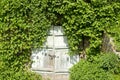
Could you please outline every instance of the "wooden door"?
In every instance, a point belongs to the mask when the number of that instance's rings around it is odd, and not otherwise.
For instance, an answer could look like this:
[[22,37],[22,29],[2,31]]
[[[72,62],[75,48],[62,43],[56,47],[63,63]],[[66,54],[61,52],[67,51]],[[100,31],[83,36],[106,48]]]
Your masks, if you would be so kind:
[[32,70],[39,71],[45,71],[52,72],[54,69],[54,63],[55,61],[54,60],[56,59],[49,54],[54,54],[52,49],[46,50],[40,50],[36,49],[38,50],[33,51],[32,58],[33,61],[32,66]]
[[[69,47],[67,41],[67,37],[64,35],[63,30],[61,26],[52,26],[48,35],[47,38],[46,42],[43,49],[37,49],[33,50],[32,55],[32,60],[34,61],[32,65],[32,69],[36,71],[53,72],[55,77],[55,75],[57,76],[58,74],[56,73],[69,73],[69,68],[73,66],[72,65],[79,61],[79,57],[77,56],[70,56],[67,54],[69,51]],[[63,74],[62,76],[64,76]],[[56,78],[57,80],[57,77]]]

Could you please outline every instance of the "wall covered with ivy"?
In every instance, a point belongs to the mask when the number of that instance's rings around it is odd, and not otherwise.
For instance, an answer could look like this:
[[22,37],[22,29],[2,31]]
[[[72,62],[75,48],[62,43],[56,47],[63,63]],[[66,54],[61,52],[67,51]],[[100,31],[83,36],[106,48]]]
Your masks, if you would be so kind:
[[[34,48],[42,47],[46,39],[46,36],[48,32],[51,25],[59,25],[63,26],[66,35],[68,39],[68,41],[70,48],[70,54],[78,54],[82,51],[84,50],[87,54],[88,55],[92,55],[96,54],[96,52],[100,50],[100,48],[102,40],[102,34],[106,29],[106,32],[113,33],[112,30],[115,27],[119,28],[120,21],[120,2],[117,0],[1,0],[0,3],[0,58],[0,70],[4,70],[0,73],[0,77],[4,72],[5,75],[7,70],[9,75],[10,74],[11,74],[8,70],[11,69],[16,72],[20,70],[20,69],[24,69],[26,65],[28,65],[30,61],[31,50]],[[84,43],[84,39],[88,39],[90,44],[88,49],[86,49]],[[81,43],[82,43],[83,48],[80,47]]]
[[[0,73],[0,79],[3,80],[21,80],[36,80],[38,79],[36,78],[41,79],[37,77],[32,73],[32,75],[29,70],[27,68],[30,61],[31,49],[36,48],[41,46],[45,40],[46,35],[50,25],[49,21],[47,20],[45,16],[42,12],[41,7],[38,7],[39,5],[35,3],[39,3],[39,1],[21,0],[3,0],[1,1],[0,2],[0,40]],[[29,72],[30,74],[27,73]],[[28,72],[25,72],[26,71]]]

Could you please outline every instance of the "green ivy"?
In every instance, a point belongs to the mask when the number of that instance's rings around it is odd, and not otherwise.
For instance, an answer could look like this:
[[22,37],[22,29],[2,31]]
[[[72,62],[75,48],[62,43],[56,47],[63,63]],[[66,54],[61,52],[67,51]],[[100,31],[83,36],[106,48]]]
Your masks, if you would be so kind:
[[[33,48],[42,47],[42,46],[46,39],[45,40],[48,31],[50,27],[50,23],[46,18],[45,14],[42,13],[42,10],[40,6],[35,4],[39,2],[36,0],[32,1],[28,0],[9,0],[5,1],[0,1],[0,9],[1,7],[0,16],[0,54],[1,58],[0,59],[0,63],[5,64],[0,66],[2,66],[3,72],[4,74],[8,72],[8,74],[11,74],[12,71],[13,73],[18,72],[18,74],[21,75],[21,74],[20,69],[24,69],[27,65],[28,67],[30,62],[31,51]],[[12,75],[11,75],[7,78],[12,80],[15,78],[12,79]],[[21,79],[22,80],[27,80],[21,78],[21,76],[20,77]],[[27,77],[29,78],[30,77],[26,75],[26,77]],[[10,73],[9,68],[11,71]],[[27,74],[26,72],[25,74]],[[1,73],[0,75],[2,75]],[[5,68],[6,67],[8,68]],[[20,71],[20,74],[19,73]]]
[[118,56],[117,55],[112,53],[108,53],[104,54],[102,52],[102,54],[92,57],[88,58],[90,59],[82,60],[75,65],[70,69],[70,80],[119,80],[116,78],[120,78],[118,77],[120,74],[120,67],[119,63],[120,65],[120,60]]
[[100,49],[101,44],[102,40],[102,35],[104,31],[106,31],[112,33],[113,31],[111,29],[118,25],[119,21],[118,22],[119,17],[118,16],[120,7],[120,3],[119,2],[111,1],[111,2],[107,0],[91,0],[91,2],[89,3],[84,2],[83,0],[72,1],[68,0],[70,1],[63,1],[64,4],[61,10],[65,8],[65,11],[63,11],[63,23],[62,25],[64,26],[65,34],[67,35],[69,44],[70,46],[71,51],[75,53],[81,53],[79,52],[84,50],[83,49],[85,48],[81,49],[80,44],[84,39],[85,38],[87,37],[89,41],[90,45],[86,50],[87,54],[91,54],[92,51],[98,51],[98,47]]
[[[46,41],[46,36],[48,32],[51,25],[58,25],[63,26],[66,35],[68,39],[68,43],[70,48],[71,54],[79,54],[84,50],[89,55],[97,54],[96,53],[96,51],[99,51],[101,46],[102,38],[102,34],[104,31],[108,32],[112,34],[113,33],[112,28],[113,30],[115,26],[119,26],[119,21],[120,17],[118,17],[120,12],[120,2],[116,0],[64,0],[1,0],[0,3],[0,57],[1,55],[0,62],[5,65],[2,66],[3,69],[6,66],[8,66],[16,71],[19,71],[19,68],[24,68],[26,64],[27,65],[29,64],[30,60],[31,50],[34,48],[42,47],[44,42]],[[84,43],[85,38],[89,41],[90,45],[86,48],[84,44]],[[80,47],[82,44],[82,48]]]

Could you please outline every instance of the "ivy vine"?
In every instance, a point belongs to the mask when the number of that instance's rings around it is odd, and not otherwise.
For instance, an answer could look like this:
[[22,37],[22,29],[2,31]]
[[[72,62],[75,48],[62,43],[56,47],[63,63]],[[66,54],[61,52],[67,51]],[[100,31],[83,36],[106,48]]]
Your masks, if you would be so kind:
[[[0,71],[4,71],[0,73],[1,78],[3,74],[7,74],[6,71],[11,75],[12,72],[9,73],[9,69],[15,72],[19,72],[19,70],[23,69],[27,66],[30,61],[31,51],[34,48],[40,47],[42,46],[44,42],[48,31],[50,26],[50,23],[46,18],[45,14],[42,13],[42,8],[38,5],[36,3],[40,2],[37,0],[32,1],[28,0],[8,0],[6,1],[0,1],[0,10],[1,8],[0,15],[0,57],[1,55],[0,62]],[[8,79],[13,77],[7,75]]]
[[[0,3],[0,10],[1,8],[0,15],[0,53],[1,59],[0,57],[0,62],[2,62],[2,65],[8,66],[15,69],[15,71],[19,70],[22,64],[22,67],[30,61],[31,49],[35,48],[40,47],[42,46],[46,39],[47,34],[51,25],[58,25],[63,26],[66,37],[67,35],[69,45],[70,47],[71,54],[80,54],[82,50],[83,51],[87,51],[86,52],[88,55],[95,54],[97,50],[98,51],[99,51],[102,40],[102,34],[105,30],[106,31],[110,33],[113,33],[112,29],[120,23],[119,21],[120,17],[118,17],[120,12],[120,2],[117,0],[1,0]],[[84,40],[87,40],[89,43],[89,47],[84,46]]]

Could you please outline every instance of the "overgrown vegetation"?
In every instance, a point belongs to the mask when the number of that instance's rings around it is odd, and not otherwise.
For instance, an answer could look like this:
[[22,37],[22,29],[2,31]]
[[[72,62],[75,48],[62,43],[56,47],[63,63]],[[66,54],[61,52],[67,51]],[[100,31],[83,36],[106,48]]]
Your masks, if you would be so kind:
[[[118,27],[119,29],[120,19],[120,2],[117,0],[1,0],[0,3],[0,58],[0,73],[1,71],[0,77],[2,74],[7,75],[5,74],[10,74],[11,75],[7,78],[14,79],[12,76],[16,77],[17,78],[18,77],[12,73],[18,72],[18,74],[22,75],[20,70],[26,71],[28,71],[23,69],[27,67],[25,66],[29,66],[30,61],[30,57],[32,49],[38,47],[42,47],[42,46],[46,39],[46,36],[51,25],[59,25],[63,26],[66,35],[68,39],[69,47],[70,45],[71,54],[79,54],[83,51],[84,51],[89,55],[96,55],[100,50],[102,38],[102,34],[104,31],[108,32],[114,36],[114,32],[116,36],[115,38],[116,44],[119,44],[120,40],[119,42],[120,37],[116,37],[119,35]],[[90,45],[86,48],[84,40],[86,39],[89,41]],[[26,75],[26,72],[22,73],[24,74],[25,73]],[[25,76],[29,76],[29,74]],[[117,27],[116,29],[114,28]],[[114,31],[112,30],[115,29]]]
[[96,56],[90,58],[86,60],[82,60],[71,68],[70,71],[71,75],[70,73],[70,80],[119,80],[117,76],[118,75],[119,77],[120,73],[120,60],[118,56],[112,53],[107,53],[109,54],[103,54]]
[[[23,70],[28,66],[30,67],[30,61],[31,51],[33,48],[40,47],[43,43],[45,40],[46,35],[48,30],[50,26],[49,23],[44,14],[41,14],[41,7],[37,7],[39,6],[35,3],[40,1],[20,0],[3,0],[1,1],[0,2],[0,40],[0,65],[0,72],[1,72],[0,76],[1,80],[38,80],[37,79],[37,76],[36,79],[33,79],[36,77],[31,73],[28,74],[27,70]],[[42,78],[39,76],[41,78],[38,78],[38,79]]]
[[[113,39],[113,40],[115,47],[116,51],[118,51],[119,53],[120,49],[120,23],[119,25],[113,28],[111,33],[109,33],[110,37],[114,38]],[[119,20],[119,22],[120,22],[120,21]]]
[[[34,73],[29,70],[23,70],[19,68],[19,71],[14,71],[14,70],[12,67],[10,70],[10,68],[6,66],[6,68],[1,68],[1,65],[0,67],[0,72],[1,70],[0,76],[0,80],[42,80],[42,77],[38,74]],[[3,66],[3,65],[2,64],[2,66]]]
[[[83,48],[79,47],[81,42],[84,44],[85,44],[83,40],[87,37],[89,38],[89,42],[90,44],[89,48],[86,49],[86,53],[91,55],[91,51],[92,53],[92,55],[97,53],[99,53],[95,51],[99,51],[100,48],[102,35],[104,31],[111,33],[115,32],[117,31],[113,31],[113,30],[116,25],[118,29],[120,27],[118,26],[120,17],[118,17],[119,15],[120,7],[120,3],[113,0],[114,1],[102,0],[91,0],[91,2],[89,3],[87,3],[81,0],[76,0],[78,1],[69,1],[63,2],[67,5],[64,7],[68,9],[64,10],[66,11],[64,14],[64,19],[63,26],[65,26],[65,30],[67,37],[68,35],[69,44],[71,48],[72,51],[78,51],[75,53],[79,53],[85,49],[85,45],[81,45],[83,46]],[[72,32],[72,36],[71,34]],[[93,53],[94,52],[96,53]]]

